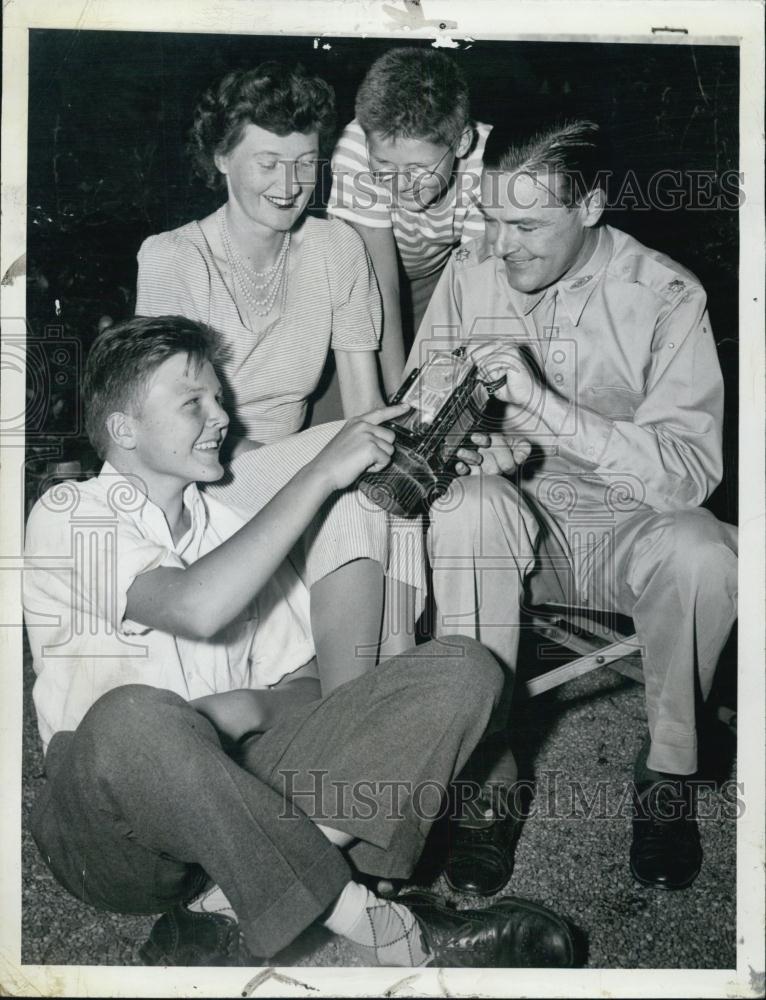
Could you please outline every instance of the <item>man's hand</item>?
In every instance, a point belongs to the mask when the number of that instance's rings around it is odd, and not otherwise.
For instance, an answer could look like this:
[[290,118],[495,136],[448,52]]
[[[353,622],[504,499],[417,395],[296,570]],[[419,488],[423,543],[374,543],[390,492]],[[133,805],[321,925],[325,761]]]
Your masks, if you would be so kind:
[[543,430],[549,405],[557,398],[541,380],[533,365],[518,346],[504,342],[487,342],[468,347],[468,354],[486,381],[495,381],[504,376],[505,384],[494,390],[495,397],[506,405],[503,429],[517,434],[520,438],[534,440]]
[[467,354],[477,366],[483,379],[489,382],[505,376],[505,384],[494,391],[494,396],[502,402],[513,404],[529,412],[533,410],[543,388],[537,375],[519,347],[511,343],[498,341],[492,341],[467,346]]
[[365,472],[379,472],[389,464],[394,451],[394,430],[380,426],[384,422],[405,414],[411,407],[403,403],[378,409],[348,421],[335,437],[328,443],[309,465],[318,473],[332,490],[342,489],[352,484]]
[[503,474],[511,473],[528,459],[532,448],[530,442],[522,438],[498,433],[487,433],[477,432],[471,435],[471,441],[476,446],[476,450],[465,447],[458,450],[457,454],[458,460],[455,467],[458,475]]

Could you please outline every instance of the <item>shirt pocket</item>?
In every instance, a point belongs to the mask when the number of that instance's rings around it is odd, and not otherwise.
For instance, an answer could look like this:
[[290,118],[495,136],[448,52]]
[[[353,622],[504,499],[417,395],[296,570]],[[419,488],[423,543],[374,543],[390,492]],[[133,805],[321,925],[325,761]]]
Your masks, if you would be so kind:
[[644,393],[624,386],[592,386],[585,389],[583,401],[587,407],[606,417],[616,420],[632,421],[636,411],[644,399]]

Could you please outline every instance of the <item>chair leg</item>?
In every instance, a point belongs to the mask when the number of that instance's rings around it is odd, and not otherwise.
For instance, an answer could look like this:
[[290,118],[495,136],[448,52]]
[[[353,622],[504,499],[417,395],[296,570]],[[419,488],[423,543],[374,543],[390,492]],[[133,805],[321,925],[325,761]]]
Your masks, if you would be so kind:
[[[568,649],[579,655],[576,659],[518,685],[523,697],[531,698],[571,680],[604,666],[639,683],[645,683],[640,656],[641,649],[635,634],[627,636],[575,609],[557,612],[555,607],[530,610],[529,620],[535,631],[553,645]],[[736,708],[720,705],[716,716],[736,737],[737,725]]]
[[[597,644],[595,649],[591,647],[585,654],[572,661],[525,682],[523,688],[527,697],[531,698],[603,666],[607,666],[639,682],[643,681],[643,675],[639,668],[625,662],[616,663],[637,653],[636,636],[632,636],[604,645]],[[578,640],[582,637],[571,637]],[[568,638],[567,645],[571,642]]]

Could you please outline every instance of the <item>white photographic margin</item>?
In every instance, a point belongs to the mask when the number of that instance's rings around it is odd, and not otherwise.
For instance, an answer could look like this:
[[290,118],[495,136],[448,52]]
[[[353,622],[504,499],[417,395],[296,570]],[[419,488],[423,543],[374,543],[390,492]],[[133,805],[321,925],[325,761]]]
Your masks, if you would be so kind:
[[21,826],[22,632],[21,594],[24,440],[3,433],[26,408],[23,358],[2,348],[0,410],[0,454],[2,517],[0,524],[0,762],[4,806],[0,814],[0,994],[15,996],[401,996],[656,997],[743,997],[764,995],[764,623],[766,600],[764,577],[764,371],[764,74],[764,4],[758,0],[697,0],[680,4],[669,0],[450,0],[294,0],[278,3],[260,0],[57,0],[57,4],[28,0],[4,2],[2,132],[2,212],[0,312],[4,335],[18,334],[17,318],[25,315],[28,29],[33,28],[190,33],[386,37],[403,41],[426,37],[447,45],[451,38],[738,45],[740,50],[740,164],[746,197],[740,213],[740,424],[739,753],[738,778],[746,788],[746,812],[737,822],[737,966],[730,970],[570,970],[566,971],[307,968],[281,970],[285,978],[257,969],[164,969],[21,965]]

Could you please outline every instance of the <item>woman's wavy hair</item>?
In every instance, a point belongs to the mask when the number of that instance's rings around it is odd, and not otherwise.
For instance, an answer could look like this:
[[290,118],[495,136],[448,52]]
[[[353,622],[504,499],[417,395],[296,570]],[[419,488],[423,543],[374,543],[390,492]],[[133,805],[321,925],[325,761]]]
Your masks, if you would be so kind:
[[223,178],[215,166],[214,155],[226,155],[236,146],[246,125],[253,124],[282,137],[295,132],[303,133],[318,132],[321,153],[329,153],[336,127],[335,95],[331,86],[321,78],[309,75],[302,65],[288,66],[271,60],[250,70],[231,72],[203,95],[196,109],[188,147],[195,171],[211,189],[224,185]]

